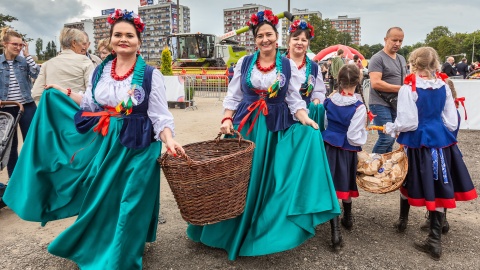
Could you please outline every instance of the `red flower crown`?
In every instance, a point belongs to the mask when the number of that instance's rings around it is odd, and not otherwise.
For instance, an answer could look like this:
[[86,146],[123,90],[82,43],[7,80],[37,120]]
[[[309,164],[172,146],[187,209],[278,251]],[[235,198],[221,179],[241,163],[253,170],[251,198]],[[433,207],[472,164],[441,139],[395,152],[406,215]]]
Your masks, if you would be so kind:
[[274,13],[270,10],[266,10],[262,11],[257,12],[259,13],[253,14],[251,16],[250,21],[247,22],[246,25],[251,27],[251,28],[255,27],[260,23],[264,21],[266,21],[270,23],[275,26],[278,24],[279,20],[277,16],[273,14]]
[[126,10],[116,9],[115,11],[108,16],[107,20],[110,25],[113,25],[117,20],[122,19],[133,22],[135,27],[138,32],[142,33],[145,29],[145,24],[142,20],[137,14],[132,11],[130,12]]
[[300,29],[304,30],[308,28],[310,33],[311,39],[315,38],[314,37],[314,27],[310,24],[303,20],[297,20],[293,21],[289,28],[289,33],[292,33],[299,29]]

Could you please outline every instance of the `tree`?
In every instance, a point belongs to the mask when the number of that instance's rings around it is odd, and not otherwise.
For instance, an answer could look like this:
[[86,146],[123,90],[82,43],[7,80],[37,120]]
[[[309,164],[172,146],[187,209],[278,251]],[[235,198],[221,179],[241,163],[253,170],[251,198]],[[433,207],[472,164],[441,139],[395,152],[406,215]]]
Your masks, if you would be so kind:
[[46,48],[45,53],[44,51],[45,60],[47,60],[51,58],[52,57],[51,54],[52,51],[51,46],[51,42],[48,42]]
[[163,75],[169,76],[173,75],[172,66],[172,56],[168,47],[166,45],[165,47],[162,51],[161,58],[161,71]]
[[338,41],[337,37],[339,32],[334,28],[332,26],[330,20],[326,19],[322,20],[318,16],[314,15],[309,17],[309,23],[314,27],[315,31],[315,35],[314,39],[310,42],[310,49],[315,52],[319,52],[323,49],[333,45],[337,45]]
[[339,32],[337,35],[337,41],[338,44],[342,44],[348,46],[350,46],[352,43],[352,39],[351,35],[347,32]]
[[43,45],[43,40],[40,38],[39,37],[36,41],[35,45],[36,47],[35,51],[38,58],[40,59],[41,53],[42,55]]
[[9,22],[15,21],[19,20],[17,18],[9,15],[4,15],[0,13],[0,28],[6,27]]
[[52,46],[51,53],[51,57],[55,57],[57,55],[57,51],[56,44],[54,41],[51,41],[51,48]]
[[425,43],[428,46],[438,49],[438,44],[439,40],[443,37],[452,37],[452,34],[448,28],[449,27],[443,26],[437,26],[426,36]]

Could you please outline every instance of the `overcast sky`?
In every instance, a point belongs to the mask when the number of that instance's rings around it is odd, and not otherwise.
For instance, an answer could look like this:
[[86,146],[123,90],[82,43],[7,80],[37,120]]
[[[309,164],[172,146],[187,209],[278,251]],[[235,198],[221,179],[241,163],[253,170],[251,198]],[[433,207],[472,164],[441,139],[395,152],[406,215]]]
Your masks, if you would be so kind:
[[[291,0],[291,9],[295,8],[321,12],[324,18],[336,18],[340,15],[347,15],[351,17],[360,17],[362,30],[361,37],[361,44],[370,44],[383,43],[383,38],[387,29],[392,26],[398,26],[403,28],[405,33],[404,45],[409,45],[424,40],[427,34],[436,26],[446,26],[453,32],[470,33],[480,29],[480,3],[475,0],[460,1],[444,0],[429,1],[411,0],[396,1],[386,0],[349,0],[324,1],[316,0]],[[65,23],[78,21],[82,19],[101,15],[101,10],[111,8],[124,8],[136,11],[140,0],[0,0],[0,13],[15,16],[19,21],[11,23],[16,29],[34,39],[40,38],[44,39],[44,45],[49,40],[53,40]],[[217,0],[180,0],[180,5],[185,5],[190,8],[191,16],[191,31],[215,34],[219,35],[223,34],[223,9],[242,6],[247,3],[261,4],[272,8],[275,14],[288,9],[288,0],[237,0],[233,1]],[[34,43],[30,43],[33,50]]]

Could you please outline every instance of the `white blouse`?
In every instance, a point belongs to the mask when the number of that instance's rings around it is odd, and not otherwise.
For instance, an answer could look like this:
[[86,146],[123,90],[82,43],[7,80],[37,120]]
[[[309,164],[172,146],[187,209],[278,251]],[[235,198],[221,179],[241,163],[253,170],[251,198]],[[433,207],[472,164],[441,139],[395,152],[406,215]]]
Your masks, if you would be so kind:
[[[366,120],[367,118],[366,108],[364,104],[358,106],[352,118],[349,126],[347,132],[347,139],[350,145],[355,146],[361,146],[365,144],[367,140]],[[333,103],[338,106],[348,106],[354,104],[358,101],[357,96],[343,96],[338,93],[334,93],[330,98]],[[327,114],[325,114],[325,130],[328,125],[328,121]]]
[[[287,94],[285,100],[294,119],[296,120],[295,113],[299,110],[303,109],[307,111],[305,101],[302,100],[299,90],[303,82],[302,77],[295,64],[292,60],[290,60],[291,72],[291,77],[289,82]],[[228,91],[223,103],[223,107],[226,109],[235,111],[238,107],[243,98],[243,93],[241,90],[241,68],[244,58],[243,56],[238,61],[234,71],[234,75],[228,86]],[[255,64],[251,74],[251,80],[252,84],[256,89],[263,90],[267,90],[274,82],[277,76],[277,71],[274,69],[268,73],[264,74],[257,69]]]
[[[385,132],[393,137],[396,137],[398,133],[403,132],[413,131],[417,129],[419,120],[418,119],[418,110],[416,104],[418,97],[417,91],[412,91],[412,87],[409,85],[403,85],[400,89],[398,95],[397,116],[394,123],[386,123],[385,128]],[[416,75],[416,87],[424,89],[437,89],[444,85],[446,86],[446,101],[441,116],[444,123],[448,130],[452,131],[456,130],[458,123],[458,117],[451,90],[442,80],[438,79],[426,80]]]
[[[315,85],[311,95],[311,99],[312,101],[317,98],[322,103],[322,105],[326,97],[326,87],[324,83],[323,77],[321,72],[321,68],[319,67],[318,69],[318,73],[315,81]],[[306,65],[299,70],[302,76],[303,80],[303,82],[305,82],[306,72]]]
[[[169,128],[174,136],[174,123],[173,116],[168,109],[164,79],[159,70],[154,69],[152,76],[152,83],[147,112],[148,116],[152,122],[156,140],[160,141],[160,134],[165,128]],[[112,78],[110,74],[112,63],[111,61],[105,65],[103,72],[95,90],[95,99],[99,104],[114,107],[118,105],[122,101],[128,97],[128,91],[130,91],[133,74],[124,80],[122,81],[117,81]],[[88,111],[94,111],[100,107],[93,101],[92,94],[92,83],[93,71],[90,76],[89,83],[80,105],[81,109]]]

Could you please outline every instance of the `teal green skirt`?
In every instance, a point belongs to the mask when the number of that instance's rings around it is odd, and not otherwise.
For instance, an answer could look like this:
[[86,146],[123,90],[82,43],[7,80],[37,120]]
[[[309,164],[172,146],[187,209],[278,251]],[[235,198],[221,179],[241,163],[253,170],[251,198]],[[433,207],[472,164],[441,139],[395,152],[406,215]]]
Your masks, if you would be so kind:
[[278,132],[272,132],[267,129],[265,117],[261,114],[250,134],[246,135],[251,123],[251,118],[246,124],[241,132],[244,137],[255,142],[256,146],[253,156],[252,166],[244,213],[235,218],[210,225],[202,226],[189,225],[187,231],[188,236],[194,241],[213,247],[225,249],[228,253],[228,259],[233,260],[240,256],[253,256],[264,255],[288,250],[296,247],[315,235],[315,227],[339,215],[340,211],[333,182],[331,176],[320,131],[300,124],[295,124],[286,130]]
[[120,144],[119,133],[123,123],[122,118],[111,117],[109,132],[105,137],[92,131],[80,135],[75,128],[73,116],[80,108],[69,97],[55,90],[48,90],[42,97],[21,152],[15,169],[7,187],[4,199],[7,205],[24,220],[46,223],[50,221],[78,215],[76,221],[56,238],[48,247],[49,253],[75,261],[81,269],[142,269],[142,259],[145,243],[156,240],[156,230],[159,208],[160,168],[156,160],[161,150],[161,142],[152,143],[148,148],[137,150],[128,149]]
[[325,119],[325,109],[323,105],[324,104],[321,104],[315,105],[312,101],[309,105],[309,117],[315,121],[319,126],[320,132],[324,131],[325,129],[325,123],[324,125]]

